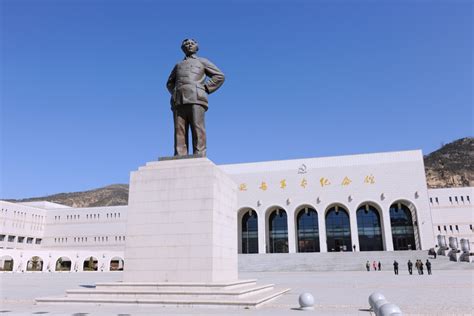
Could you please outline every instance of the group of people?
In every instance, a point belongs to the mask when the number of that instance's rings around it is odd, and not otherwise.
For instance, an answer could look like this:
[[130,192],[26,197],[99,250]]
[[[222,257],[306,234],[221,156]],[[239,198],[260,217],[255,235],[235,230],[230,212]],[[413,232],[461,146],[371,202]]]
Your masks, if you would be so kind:
[[[424,273],[424,265],[422,261],[423,260],[417,259],[415,265],[419,275],[423,275]],[[413,264],[410,259],[409,261],[408,259],[407,265],[409,274],[412,275],[413,273]],[[425,264],[428,274],[430,275],[432,274],[431,267],[431,262],[427,259]],[[395,259],[393,264],[395,276],[396,275],[398,275],[398,268],[399,264]]]
[[[372,266],[374,271],[381,271],[381,262],[373,261]],[[370,268],[371,266],[369,261],[366,262],[366,267],[367,271],[370,271]]]
[[[427,259],[425,264],[423,264],[422,260],[418,259],[417,258],[415,265],[419,275],[423,275],[424,273],[424,266],[426,266],[426,269],[429,275],[433,274],[432,273],[431,268],[431,262]],[[380,261],[373,261],[372,265],[372,269],[375,271],[381,271],[382,266]],[[409,261],[408,259],[407,265],[409,274],[412,275],[413,273],[413,264],[410,259]],[[394,260],[393,265],[393,267],[395,275],[398,275],[399,269],[398,270],[399,264],[396,260]],[[366,266],[367,271],[371,271],[371,265],[369,261],[367,259]]]

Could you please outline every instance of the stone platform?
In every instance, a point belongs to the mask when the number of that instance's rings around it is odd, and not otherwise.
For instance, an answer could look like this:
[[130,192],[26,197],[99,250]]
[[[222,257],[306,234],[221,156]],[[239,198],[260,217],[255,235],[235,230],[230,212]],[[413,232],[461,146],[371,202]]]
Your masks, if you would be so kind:
[[237,184],[217,166],[205,157],[197,158],[163,160],[156,162],[151,162],[131,173],[123,278],[123,282],[113,283],[100,283],[93,289],[68,290],[65,297],[36,299],[37,303],[135,304],[164,306],[168,305],[181,306],[215,306],[255,308],[290,290],[288,289],[274,289],[273,284],[257,285],[255,280],[238,280],[237,237]]
[[289,291],[289,289],[276,289],[273,284],[257,285],[255,280],[241,280],[236,282],[222,283],[212,283],[208,284],[198,283],[97,283],[95,289],[86,289],[66,290],[66,297],[54,297],[36,298],[36,304],[63,304],[67,303],[86,304],[96,304],[100,305],[109,304],[144,305],[164,306],[211,307],[222,306],[240,308],[256,308]]

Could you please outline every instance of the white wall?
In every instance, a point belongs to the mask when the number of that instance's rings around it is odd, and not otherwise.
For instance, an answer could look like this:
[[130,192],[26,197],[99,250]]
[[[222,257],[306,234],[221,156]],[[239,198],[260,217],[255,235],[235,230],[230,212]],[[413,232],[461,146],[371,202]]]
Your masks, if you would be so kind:
[[25,205],[3,201],[0,201],[0,240],[0,248],[36,249],[42,246],[45,227],[45,220],[47,211],[33,207]]
[[434,231],[436,235],[440,234],[449,237],[457,237],[458,241],[462,238],[470,239],[471,249],[474,249],[474,191],[472,187],[465,187],[463,188],[429,189],[429,198]]

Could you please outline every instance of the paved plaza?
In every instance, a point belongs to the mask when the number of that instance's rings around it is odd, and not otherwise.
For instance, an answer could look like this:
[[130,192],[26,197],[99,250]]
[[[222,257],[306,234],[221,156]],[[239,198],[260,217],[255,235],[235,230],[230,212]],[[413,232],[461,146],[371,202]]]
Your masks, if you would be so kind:
[[[121,281],[122,272],[108,273],[88,272],[76,273],[29,273],[17,274],[5,273],[0,275],[0,294],[1,298],[0,315],[72,315],[76,316],[113,315],[243,315],[374,315],[368,309],[367,297],[373,292],[377,291],[383,293],[388,301],[399,305],[405,315],[474,315],[474,270],[434,270],[433,275],[408,274],[406,270],[400,269],[400,274],[396,277],[392,271],[364,271],[292,272],[240,273],[240,279],[258,278],[258,283],[275,283],[279,287],[291,287],[290,292],[258,309],[238,309],[136,306],[124,305],[111,306],[79,305],[35,305],[34,297],[55,296],[63,296],[66,289],[93,287],[95,282],[106,282]],[[315,299],[315,311],[298,311],[298,295],[306,291],[312,293]]]

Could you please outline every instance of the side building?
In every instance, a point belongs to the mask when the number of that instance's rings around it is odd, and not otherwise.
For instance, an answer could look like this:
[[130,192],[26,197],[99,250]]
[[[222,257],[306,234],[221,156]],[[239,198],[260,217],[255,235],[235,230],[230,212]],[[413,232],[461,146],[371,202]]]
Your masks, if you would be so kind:
[[[468,239],[474,241],[473,221],[474,215],[472,188],[427,189],[422,151],[409,151],[236,164],[219,166],[234,179],[238,188],[237,228],[239,253],[290,253],[305,252],[426,250],[436,245],[438,235]],[[75,271],[94,270],[109,271],[122,269],[126,235],[127,206],[75,208],[48,202],[12,203],[0,200],[0,269],[8,271]]]

